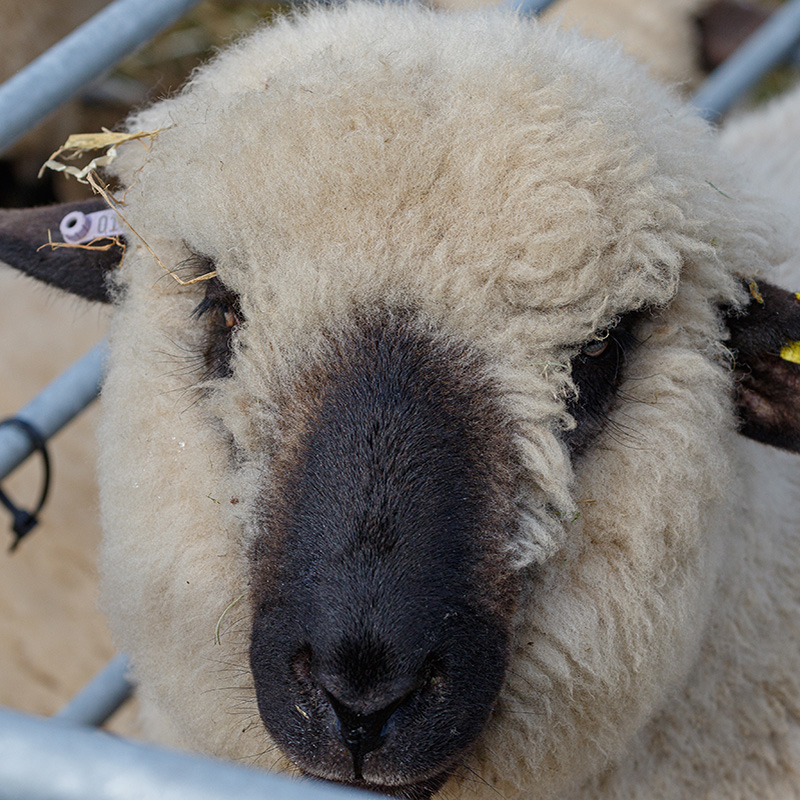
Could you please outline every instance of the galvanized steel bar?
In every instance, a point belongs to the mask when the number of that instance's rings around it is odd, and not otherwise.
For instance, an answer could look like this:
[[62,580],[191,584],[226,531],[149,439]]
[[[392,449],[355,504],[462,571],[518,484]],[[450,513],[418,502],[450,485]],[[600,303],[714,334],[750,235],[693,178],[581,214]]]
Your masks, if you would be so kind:
[[[107,348],[107,341],[103,340],[53,381],[29,403],[15,415],[34,426],[46,440],[52,436],[86,407],[99,394]],[[0,428],[0,481],[4,478],[34,451],[30,440],[18,427],[7,425]]]
[[62,724],[4,709],[0,713],[0,800],[187,800],[265,800],[357,800],[371,796],[363,792],[320,782],[292,780],[254,769],[127,741],[92,729]]
[[522,15],[529,15],[534,16],[540,14],[557,0],[503,0],[502,6],[510,11],[514,11]]
[[[79,91],[85,84],[99,76],[155,34],[173,23],[200,0],[116,0],[0,86],[0,153],[34,125]],[[56,4],[52,13],[59,13]]]
[[705,119],[713,122],[774,66],[791,56],[800,41],[800,0],[791,0],[776,11],[732,56],[712,73],[694,96],[691,102]]
[[134,686],[127,677],[130,667],[127,657],[119,654],[111,660],[102,671],[98,674],[53,717],[59,721],[79,725],[100,727],[131,696]]

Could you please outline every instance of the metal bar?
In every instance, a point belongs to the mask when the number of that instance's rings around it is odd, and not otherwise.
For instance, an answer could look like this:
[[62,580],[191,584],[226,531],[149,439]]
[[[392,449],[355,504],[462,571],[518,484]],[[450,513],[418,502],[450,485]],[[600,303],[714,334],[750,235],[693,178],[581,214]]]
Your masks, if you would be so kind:
[[[53,381],[29,403],[18,412],[17,416],[33,425],[46,440],[52,436],[96,398],[100,389],[108,341],[104,339]],[[20,429],[8,425],[0,428],[0,481],[27,458],[33,450],[30,440]]]
[[0,153],[30,128],[79,91],[82,86],[99,76],[148,39],[174,22],[200,0],[116,0],[44,53],[0,87]]
[[54,723],[49,720],[2,709],[0,713],[0,800],[186,800],[231,800],[356,800],[372,796],[363,792],[320,782],[293,780],[254,769],[123,740],[93,729]]
[[540,14],[556,1],[554,0],[503,0],[501,7],[507,10],[515,12],[523,16],[534,16]]
[[730,107],[732,103],[756,83],[764,74],[783,60],[789,57],[800,41],[800,0],[791,0],[776,11],[730,58],[712,73],[692,98],[692,104],[705,119],[713,122]]
[[54,719],[72,724],[98,727],[107,721],[132,694],[134,686],[127,677],[130,667],[127,657],[119,654],[111,660],[102,671],[95,676],[90,682],[61,709],[54,715]]

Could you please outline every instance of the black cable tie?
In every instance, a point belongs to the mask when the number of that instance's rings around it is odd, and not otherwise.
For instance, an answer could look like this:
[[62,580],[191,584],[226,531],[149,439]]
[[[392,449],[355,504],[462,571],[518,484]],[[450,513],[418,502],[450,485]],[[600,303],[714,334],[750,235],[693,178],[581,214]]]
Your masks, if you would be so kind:
[[14,425],[23,430],[28,437],[35,451],[41,452],[44,469],[43,485],[39,501],[34,511],[27,511],[16,506],[0,487],[0,502],[11,514],[13,518],[11,529],[16,538],[10,546],[9,551],[14,552],[22,539],[39,524],[38,516],[47,498],[49,490],[51,474],[50,460],[46,445],[45,439],[32,424],[19,418],[14,417],[0,421],[0,427],[7,425]]

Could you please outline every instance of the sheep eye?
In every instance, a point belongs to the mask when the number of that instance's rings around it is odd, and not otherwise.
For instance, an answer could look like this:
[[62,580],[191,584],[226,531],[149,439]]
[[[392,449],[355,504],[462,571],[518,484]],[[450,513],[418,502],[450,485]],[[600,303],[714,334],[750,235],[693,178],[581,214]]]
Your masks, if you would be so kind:
[[607,352],[612,343],[610,336],[608,333],[607,334],[594,340],[583,347],[582,352],[583,355],[595,358]]
[[574,455],[580,454],[592,443],[605,425],[615,395],[624,378],[626,355],[637,342],[631,331],[635,315],[628,315],[620,320],[617,325],[584,345],[572,362],[572,378],[578,395],[568,401],[568,411],[576,422],[576,427],[565,434],[565,441]]
[[206,296],[194,309],[192,316],[197,319],[205,317],[221,328],[233,329],[240,323],[242,316],[238,297],[221,283],[216,277],[207,282]]
[[231,360],[233,352],[233,334],[244,319],[237,295],[227,288],[216,276],[206,282],[206,296],[193,311],[192,317],[206,322],[208,334],[204,354],[207,371],[207,378],[225,378],[231,374]]

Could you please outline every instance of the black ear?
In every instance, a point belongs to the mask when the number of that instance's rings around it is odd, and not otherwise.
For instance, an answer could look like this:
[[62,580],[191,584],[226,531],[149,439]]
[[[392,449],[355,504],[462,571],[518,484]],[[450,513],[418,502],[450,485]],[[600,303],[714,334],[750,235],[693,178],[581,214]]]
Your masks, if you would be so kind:
[[[47,245],[49,231],[54,242],[65,242],[60,228],[62,222],[69,214],[68,224],[75,235],[70,237],[73,241],[83,241],[75,229],[78,222],[88,231],[91,223],[97,227],[97,220],[85,216],[100,211],[110,211],[101,197],[90,200],[30,209],[0,209],[0,260],[13,267],[43,282],[93,301],[109,302],[106,277],[121,261],[123,250],[117,243],[104,250],[67,247],[53,249]],[[100,224],[104,233],[111,234],[119,229],[111,229],[113,217]]]
[[756,440],[794,452],[800,452],[800,343],[800,296],[763,282],[749,281],[749,287],[753,298],[743,312],[729,312],[726,319],[730,334],[729,346],[733,353],[736,394],[741,433]]

